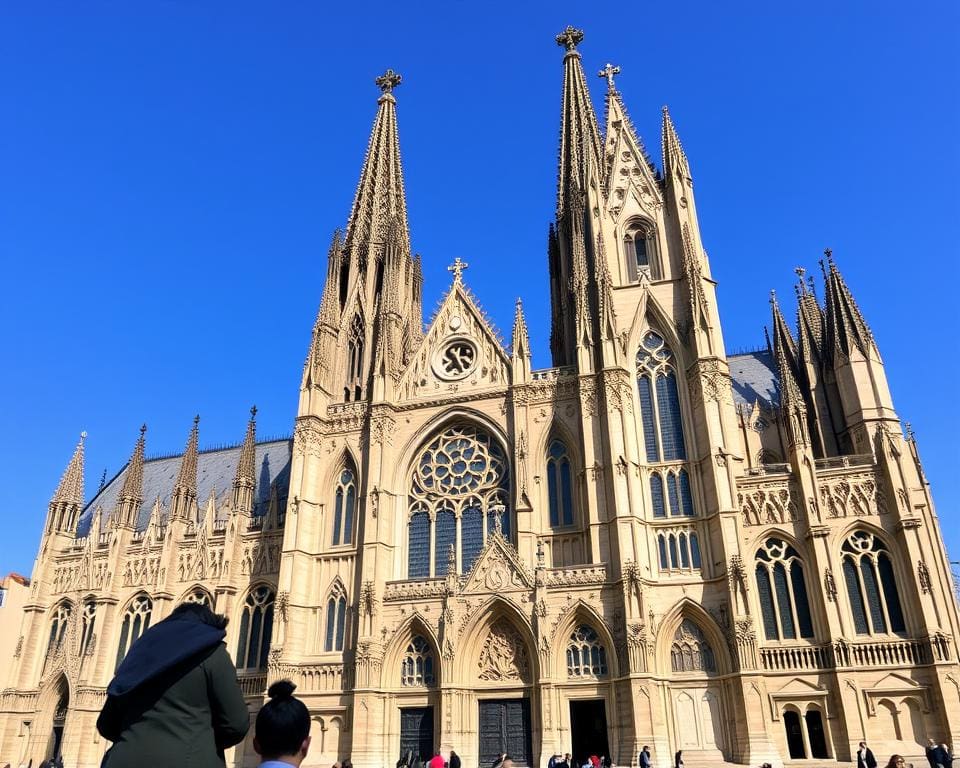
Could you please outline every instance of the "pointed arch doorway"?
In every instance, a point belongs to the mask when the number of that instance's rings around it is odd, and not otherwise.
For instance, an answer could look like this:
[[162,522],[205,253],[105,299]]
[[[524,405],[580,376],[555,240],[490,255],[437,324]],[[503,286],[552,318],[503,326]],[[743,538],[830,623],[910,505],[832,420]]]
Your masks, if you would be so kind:
[[700,627],[690,619],[684,619],[677,628],[673,636],[669,654],[672,679],[670,690],[675,749],[722,756],[726,749],[726,721],[719,682],[714,679],[719,671],[714,651]]

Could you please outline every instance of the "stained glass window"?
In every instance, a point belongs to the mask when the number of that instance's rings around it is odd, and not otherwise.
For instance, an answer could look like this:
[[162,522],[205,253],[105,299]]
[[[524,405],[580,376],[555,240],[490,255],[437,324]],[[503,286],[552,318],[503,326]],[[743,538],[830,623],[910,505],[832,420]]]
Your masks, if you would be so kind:
[[426,687],[434,685],[435,681],[434,672],[434,663],[432,647],[422,636],[418,635],[413,637],[405,652],[401,665],[401,685],[405,687]]
[[567,654],[568,677],[601,677],[607,674],[606,652],[595,630],[587,625],[580,625],[573,632],[568,643]]
[[334,516],[332,545],[336,546],[352,543],[352,537],[357,490],[355,474],[351,468],[344,468],[339,475],[334,496]]
[[844,577],[853,614],[855,631],[859,634],[896,633],[905,631],[905,622],[890,553],[880,539],[868,531],[859,530],[851,533],[842,546]]
[[346,615],[346,598],[341,584],[335,583],[327,602],[325,644],[324,642],[324,651],[329,652],[343,651],[344,646]]
[[671,647],[671,664],[673,672],[716,672],[716,663],[714,653],[700,628],[692,620],[686,619],[681,624],[675,633]]
[[810,637],[814,635],[803,571],[803,564],[798,552],[784,540],[774,537],[766,539],[756,554],[756,577],[766,640],[795,639],[799,637]]
[[654,518],[655,516],[661,518],[666,516],[664,499],[663,482],[661,475],[655,472],[651,476],[651,493]]
[[686,456],[683,434],[681,410],[673,354],[662,337],[651,331],[644,336],[637,358],[638,383],[641,415],[646,453],[648,462],[684,460]]
[[[470,424],[458,424],[446,428],[431,440],[421,452],[414,464],[409,498],[408,549],[408,574],[411,579],[440,575],[445,573],[449,543],[456,544],[456,518],[461,518],[460,533],[461,573],[469,570],[487,537],[496,530],[498,517],[503,536],[512,538],[509,502],[509,469],[503,448],[488,432]],[[436,526],[433,558],[430,557],[431,526]],[[451,535],[449,522],[452,518],[454,522]]]
[[63,643],[72,612],[72,606],[66,602],[62,602],[53,611],[47,649],[47,655],[55,654],[61,647]]
[[274,604],[274,591],[266,585],[260,585],[251,590],[245,601],[241,616],[236,665],[237,669],[266,669],[267,659],[271,639]]
[[145,595],[138,595],[130,604],[125,613],[121,626],[120,640],[116,662],[117,669],[120,665],[131,645],[149,628],[152,614],[152,601]]
[[560,440],[553,440],[550,445],[548,453],[547,464],[548,497],[551,526],[571,525],[573,521],[573,506],[570,461],[565,445]]
[[698,538],[695,532],[689,528],[677,529],[670,528],[657,534],[657,545],[660,567],[660,571],[669,571],[688,572],[692,569],[699,569],[701,565],[701,555]]

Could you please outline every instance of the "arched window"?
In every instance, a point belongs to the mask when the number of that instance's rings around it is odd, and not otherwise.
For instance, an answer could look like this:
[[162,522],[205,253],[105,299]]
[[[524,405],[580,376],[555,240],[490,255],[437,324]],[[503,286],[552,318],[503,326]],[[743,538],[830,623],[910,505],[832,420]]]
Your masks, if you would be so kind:
[[350,467],[345,467],[339,474],[334,496],[333,546],[352,544],[352,535],[355,515],[357,488],[355,474]]
[[889,632],[898,633],[905,631],[905,622],[890,554],[881,540],[868,531],[859,530],[851,533],[842,546],[843,570],[853,616],[855,629],[858,634],[880,634]]
[[343,650],[344,646],[346,614],[346,596],[341,585],[337,582],[327,602],[326,629],[324,648],[325,652],[338,652]]
[[652,462],[684,460],[686,457],[676,371],[673,353],[660,335],[650,331],[645,334],[637,358],[638,384],[642,427],[647,461]]
[[434,672],[434,660],[432,648],[425,638],[419,635],[413,637],[407,648],[401,664],[401,685],[405,687],[426,687],[434,685],[435,681]]
[[80,657],[92,654],[95,646],[95,626],[97,610],[97,604],[93,599],[88,599],[84,603],[82,608],[81,619]]
[[588,625],[580,625],[575,629],[570,638],[567,647],[567,655],[568,677],[599,677],[606,676],[608,671],[605,648],[600,641],[596,631]]
[[632,223],[624,238],[624,250],[628,279],[635,283],[644,272],[654,278],[654,271],[657,251],[656,230],[652,223],[645,221],[638,221]]
[[681,516],[691,517],[695,515],[692,498],[688,471],[684,468],[671,467],[652,471],[650,475],[650,482],[653,516],[657,518]]
[[273,590],[265,585],[260,585],[251,590],[245,601],[240,620],[240,625],[236,666],[238,670],[251,669],[265,669],[271,640],[275,595]]
[[187,594],[183,601],[185,603],[193,603],[212,608],[213,606],[211,596],[204,588],[196,587]]
[[692,529],[671,529],[661,530],[657,537],[658,541],[657,546],[661,571],[674,571],[681,572],[686,571],[699,570],[702,565],[698,534]]
[[119,667],[129,649],[138,638],[149,628],[152,614],[152,602],[148,596],[139,594],[130,604],[125,612],[121,627],[120,639],[115,668]]
[[469,570],[489,535],[499,526],[504,536],[511,537],[511,517],[509,507],[509,470],[503,449],[491,435],[475,425],[461,424],[447,427],[429,442],[415,461],[411,481],[408,512],[408,577],[417,578],[444,575],[448,568],[450,545],[454,545],[454,559],[462,573]]
[[766,640],[781,640],[813,637],[814,633],[801,559],[795,549],[779,538],[768,538],[756,553],[756,578]]
[[54,610],[52,614],[49,638],[47,649],[47,655],[54,655],[62,646],[70,620],[72,613],[72,606],[66,602],[61,602]]
[[553,440],[549,447],[547,461],[547,478],[550,520],[550,525],[555,527],[572,525],[573,521],[573,502],[570,460],[565,444],[558,440]]
[[671,664],[673,672],[716,672],[716,665],[714,653],[700,628],[689,619],[685,619],[678,628],[674,636],[671,648]]
[[362,395],[363,381],[364,333],[363,323],[359,315],[356,315],[351,323],[350,336],[347,346],[347,360],[346,379],[344,389],[344,400],[347,402],[360,400]]

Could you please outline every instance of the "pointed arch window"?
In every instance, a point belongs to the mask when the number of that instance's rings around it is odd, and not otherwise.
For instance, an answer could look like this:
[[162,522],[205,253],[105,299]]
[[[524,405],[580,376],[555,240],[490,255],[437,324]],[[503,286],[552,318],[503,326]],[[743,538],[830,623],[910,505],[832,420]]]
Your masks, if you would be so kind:
[[767,640],[790,640],[798,638],[812,638],[814,633],[804,575],[802,560],[794,548],[780,538],[768,538],[756,552],[756,566],[755,571],[765,636]]
[[505,454],[499,443],[486,431],[473,424],[457,424],[445,428],[424,447],[414,463],[409,496],[408,519],[408,578],[423,578],[443,575],[447,572],[451,544],[457,573],[468,571],[491,534],[499,527],[505,537],[511,538],[509,469]]
[[97,604],[94,599],[89,599],[84,602],[81,613],[80,657],[83,657],[92,654],[95,647],[96,638],[95,631],[97,611]]
[[671,467],[666,469],[658,469],[650,472],[650,482],[652,509],[654,518],[677,517],[695,517],[688,471],[684,468]]
[[271,588],[265,585],[260,585],[251,590],[245,601],[240,620],[236,666],[238,670],[266,669],[272,631],[275,594]]
[[671,666],[673,672],[717,672],[716,662],[714,653],[700,628],[691,620],[685,619],[678,628],[674,636],[671,648]]
[[126,611],[121,626],[120,639],[115,668],[119,667],[129,649],[142,635],[150,626],[153,608],[151,599],[145,595],[139,595],[131,602]]
[[554,527],[573,525],[573,501],[570,459],[565,444],[559,440],[553,440],[550,444],[548,451],[547,464],[547,477],[550,525]]
[[72,613],[72,606],[66,602],[62,602],[53,610],[47,649],[47,656],[53,655],[59,651],[63,644]]
[[339,474],[334,495],[334,513],[332,546],[350,545],[353,540],[353,532],[356,504],[357,489],[356,476],[352,468],[347,466]]
[[185,597],[183,602],[197,604],[212,608],[213,606],[212,600],[210,594],[203,588],[197,587],[190,591]]
[[347,402],[360,400],[362,396],[363,380],[364,342],[365,337],[363,323],[359,315],[355,315],[351,324],[347,346],[347,363],[344,390],[344,400]]
[[686,460],[686,456],[681,412],[677,381],[676,365],[673,354],[663,338],[655,332],[649,331],[644,336],[637,357],[638,385],[642,428],[647,461],[653,462]]
[[324,652],[342,652],[344,647],[346,615],[346,596],[341,585],[337,583],[334,587],[327,601],[326,618],[326,630],[324,646]]
[[639,280],[641,274],[649,274],[653,279],[657,250],[656,229],[650,221],[639,220],[631,223],[626,232],[624,239],[624,252],[628,277],[631,282],[635,282]]
[[698,534],[693,528],[668,528],[660,531],[657,535],[657,546],[659,558],[659,564],[661,572],[690,572],[701,569],[702,563]]
[[407,647],[401,665],[401,686],[406,687],[428,687],[435,685],[434,664],[434,657],[432,647],[424,637],[416,634]]
[[604,677],[608,674],[606,651],[596,631],[588,625],[583,624],[577,627],[570,636],[567,647],[567,655],[568,677],[574,678],[593,677]]
[[899,596],[891,555],[884,543],[869,531],[857,530],[850,534],[842,546],[843,570],[856,632],[860,634],[870,634],[901,633],[905,631],[905,620]]

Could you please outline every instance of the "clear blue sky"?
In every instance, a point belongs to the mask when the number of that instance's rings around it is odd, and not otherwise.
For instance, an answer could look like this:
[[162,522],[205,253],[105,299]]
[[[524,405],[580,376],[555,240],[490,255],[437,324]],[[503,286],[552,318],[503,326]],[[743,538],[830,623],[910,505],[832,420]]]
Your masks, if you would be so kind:
[[5,494],[0,570],[30,572],[48,502],[81,430],[87,430],[87,494],[126,461],[142,421],[149,423],[148,454],[181,451],[194,413],[201,413],[201,442],[207,446],[240,440],[250,404],[258,404],[261,436],[291,432],[301,368],[320,294],[330,233],[346,221],[375,108],[374,78],[389,66],[404,74],[397,98],[413,244],[424,256],[427,313],[448,284],[447,264],[457,255],[471,263],[465,278],[506,335],[516,295],[524,297],[538,366],[549,365],[546,230],[554,204],[562,54],[552,37],[570,22],[587,31],[581,49],[599,110],[604,84],[591,76],[608,60],[623,67],[618,82],[636,127],[659,163],[660,105],[668,103],[691,161],[703,234],[719,289],[727,350],[760,346],[772,287],[791,305],[794,266],[812,267],[829,244],[880,342],[898,412],[913,423],[953,554],[960,557],[958,444],[957,239],[960,115],[956,50],[960,8],[955,2],[747,3],[428,3],[92,2],[7,2],[0,9],[0,342],[4,363],[0,386],[0,468]]

